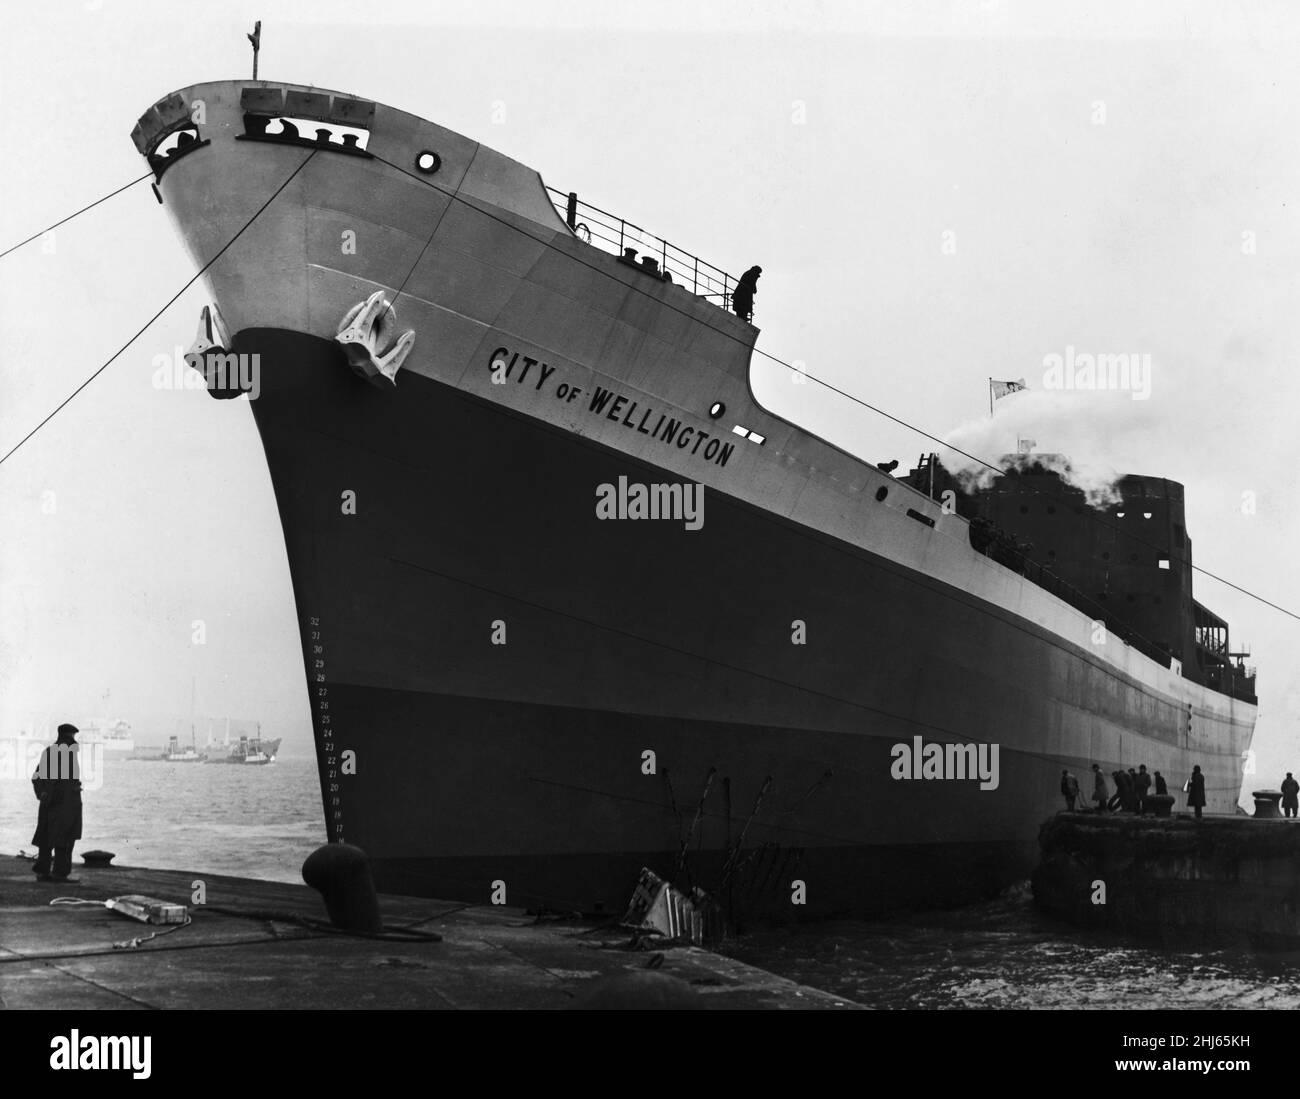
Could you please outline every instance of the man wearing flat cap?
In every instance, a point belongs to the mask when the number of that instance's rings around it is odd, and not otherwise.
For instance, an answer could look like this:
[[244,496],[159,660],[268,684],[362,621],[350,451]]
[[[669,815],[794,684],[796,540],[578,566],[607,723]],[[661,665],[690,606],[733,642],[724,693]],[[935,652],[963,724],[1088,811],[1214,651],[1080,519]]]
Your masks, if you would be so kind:
[[39,802],[37,827],[31,842],[38,848],[38,857],[33,868],[39,881],[65,882],[69,880],[73,845],[81,837],[82,821],[81,783],[76,735],[79,730],[71,724],[62,724],[58,726],[56,743],[45,748],[32,779],[34,790]]

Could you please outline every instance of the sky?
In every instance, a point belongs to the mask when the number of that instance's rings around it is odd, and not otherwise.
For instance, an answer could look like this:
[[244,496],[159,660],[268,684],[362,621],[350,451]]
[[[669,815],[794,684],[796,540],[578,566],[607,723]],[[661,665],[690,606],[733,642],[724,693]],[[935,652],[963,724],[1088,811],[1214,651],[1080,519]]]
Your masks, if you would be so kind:
[[[1196,565],[1291,612],[1299,611],[1296,412],[1300,412],[1300,142],[1300,8],[1284,3],[952,3],[389,3],[369,10],[336,2],[195,5],[87,0],[32,8],[0,38],[0,91],[14,107],[0,119],[7,164],[0,186],[0,251],[143,173],[129,135],[138,116],[165,94],[193,83],[252,74],[247,32],[262,19],[261,76],[366,96],[435,121],[538,169],[547,183],[635,222],[734,274],[760,263],[753,387],[767,407],[873,462],[897,457],[905,469],[942,438],[993,461],[1026,436],[1100,478],[1129,471],[1183,482]],[[144,729],[152,717],[190,713],[256,719],[291,752],[310,750],[310,724],[282,535],[248,405],[152,385],[153,358],[190,345],[205,295],[194,286],[0,467],[0,735],[42,716],[123,717]],[[0,454],[7,452],[126,342],[194,272],[145,182],[0,260]],[[1201,574],[1196,598],[1227,619],[1259,668],[1258,786],[1300,766],[1300,620]],[[1149,390],[1048,389],[1049,356],[1125,353],[1149,365]],[[988,378],[1027,380],[989,416]],[[793,378],[784,360],[881,411]]]

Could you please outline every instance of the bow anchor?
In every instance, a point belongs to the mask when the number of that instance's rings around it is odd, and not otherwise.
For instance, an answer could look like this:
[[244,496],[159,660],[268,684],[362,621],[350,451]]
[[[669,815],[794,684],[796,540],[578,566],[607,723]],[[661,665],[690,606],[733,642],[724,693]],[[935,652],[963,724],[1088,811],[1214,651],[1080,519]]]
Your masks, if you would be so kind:
[[413,347],[416,334],[410,328],[397,335],[395,310],[382,291],[377,291],[348,311],[339,328],[335,340],[343,349],[353,370],[377,386],[388,389],[394,385],[396,373]]

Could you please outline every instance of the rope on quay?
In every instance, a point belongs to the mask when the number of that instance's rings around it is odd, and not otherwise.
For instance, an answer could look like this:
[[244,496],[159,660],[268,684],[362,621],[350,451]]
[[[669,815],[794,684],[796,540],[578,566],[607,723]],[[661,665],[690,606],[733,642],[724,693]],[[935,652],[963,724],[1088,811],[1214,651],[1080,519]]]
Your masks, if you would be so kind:
[[[155,931],[150,934],[111,944],[114,950],[135,948],[157,937],[173,932],[190,925],[194,920],[187,914],[183,923],[175,923]],[[50,899],[49,906],[110,908],[110,900],[95,900],[65,896]],[[74,957],[81,955],[71,954],[57,956]],[[25,956],[31,958],[39,956]]]
[[[394,943],[434,943],[443,941],[440,933],[418,930],[418,925],[434,919],[439,919],[477,905],[462,905],[443,912],[433,914],[412,924],[385,928],[382,932],[366,932],[337,928],[324,921],[294,913],[260,909],[244,909],[204,904],[201,909],[223,915],[253,920],[294,924],[318,935],[331,934]],[[148,935],[113,943],[110,948],[100,948],[32,954],[17,953],[0,958],[0,964],[41,961],[55,961],[109,955],[125,949],[133,949],[156,938],[192,925],[195,921],[188,914],[185,921],[162,928]],[[171,950],[184,950],[253,945],[280,940],[273,936],[263,939],[251,940],[241,939],[192,942],[167,948]],[[105,908],[108,901],[69,897],[57,897],[49,902],[51,906]]]
[[379,932],[369,932],[336,927],[326,921],[298,914],[264,909],[244,909],[204,904],[202,910],[239,918],[295,924],[317,932],[389,942],[435,943],[443,941],[441,934],[417,929],[416,925],[388,927]]

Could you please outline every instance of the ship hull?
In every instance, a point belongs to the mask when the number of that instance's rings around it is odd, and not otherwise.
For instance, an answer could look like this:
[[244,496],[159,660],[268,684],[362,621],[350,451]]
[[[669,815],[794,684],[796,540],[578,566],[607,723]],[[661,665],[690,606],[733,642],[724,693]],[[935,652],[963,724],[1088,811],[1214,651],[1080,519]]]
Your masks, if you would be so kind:
[[[970,899],[1025,875],[1066,767],[1091,791],[1089,765],[1160,769],[1176,790],[1195,763],[1203,768],[1210,811],[1233,811],[1256,708],[1200,685],[1155,637],[1136,647],[1093,615],[974,548],[963,516],[761,406],[749,385],[756,328],[717,305],[727,299],[697,280],[706,263],[690,256],[669,281],[651,260],[671,260],[668,242],[619,237],[617,256],[584,242],[574,195],[560,216],[539,174],[481,144],[399,110],[318,88],[226,81],[193,86],[155,103],[132,135],[158,175],[158,193],[205,279],[221,323],[205,316],[199,342],[232,339],[269,465],[292,574],[329,836],[367,850],[382,888],[479,902],[612,911],[625,904],[642,866],[731,901],[734,913],[821,915]],[[702,521],[598,517],[598,497],[624,485],[675,485],[704,493]],[[1150,591],[1190,600],[1189,559],[1132,561]],[[320,136],[314,143],[267,129],[277,116],[364,128],[365,149]],[[333,338],[341,330],[370,385],[352,372]],[[155,155],[181,126],[194,138],[167,158]],[[213,392],[235,395],[229,376]]]
[[[867,914],[915,904],[955,902],[985,895],[1029,873],[1041,820],[1060,807],[1059,774],[1068,767],[1090,793],[1089,764],[1160,769],[1175,787],[1200,763],[1212,811],[1232,812],[1241,783],[1240,754],[1248,746],[1254,708],[1158,691],[1044,628],[925,573],[709,488],[698,531],[680,521],[597,518],[599,485],[682,481],[668,470],[429,377],[409,373],[388,393],[358,379],[331,340],[264,327],[239,333],[233,350],[260,356],[261,390],[252,406],[276,493],[294,586],[329,834],[369,852],[381,890],[581,911],[614,911],[627,901],[642,866],[725,898],[743,915]],[[900,755],[936,743],[981,745],[997,772],[980,778],[900,775]]]

